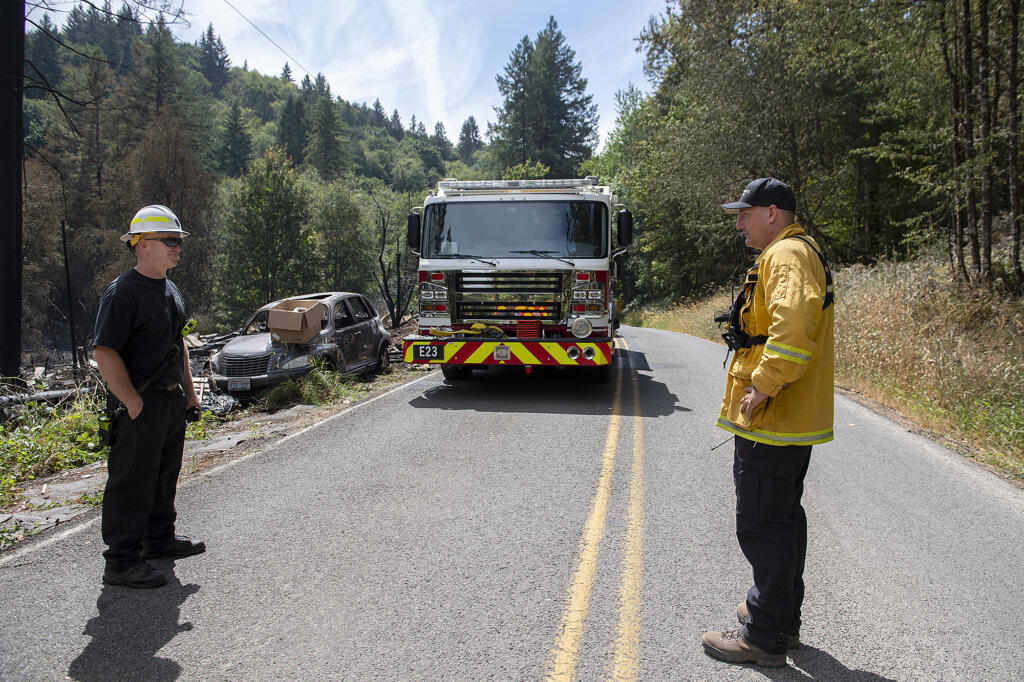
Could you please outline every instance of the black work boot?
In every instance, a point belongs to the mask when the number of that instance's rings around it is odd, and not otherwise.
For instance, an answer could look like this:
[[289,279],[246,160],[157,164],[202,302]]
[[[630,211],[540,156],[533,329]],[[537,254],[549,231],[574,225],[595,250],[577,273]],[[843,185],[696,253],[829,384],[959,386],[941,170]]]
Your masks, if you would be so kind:
[[205,552],[206,548],[204,541],[194,541],[185,536],[174,536],[168,543],[159,547],[148,547],[144,545],[141,553],[142,559],[171,558],[181,558],[196,555]]
[[108,563],[103,573],[102,582],[109,585],[120,585],[140,589],[159,587],[167,583],[167,577],[144,561],[137,561],[121,571]]

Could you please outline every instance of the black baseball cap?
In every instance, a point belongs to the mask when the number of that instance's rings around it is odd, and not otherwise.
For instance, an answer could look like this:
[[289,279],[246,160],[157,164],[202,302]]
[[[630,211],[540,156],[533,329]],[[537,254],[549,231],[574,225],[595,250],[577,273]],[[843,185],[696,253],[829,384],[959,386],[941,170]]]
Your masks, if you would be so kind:
[[746,208],[775,205],[780,209],[795,212],[796,204],[795,197],[790,186],[772,177],[756,179],[747,185],[738,201],[721,205],[725,211],[734,213]]

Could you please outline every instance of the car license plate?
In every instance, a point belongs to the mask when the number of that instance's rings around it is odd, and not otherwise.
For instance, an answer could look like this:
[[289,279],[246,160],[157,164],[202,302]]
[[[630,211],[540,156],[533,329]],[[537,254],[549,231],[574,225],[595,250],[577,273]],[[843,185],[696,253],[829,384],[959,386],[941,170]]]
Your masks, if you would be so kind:
[[441,359],[442,355],[441,353],[442,347],[441,345],[422,344],[414,346],[414,359],[425,360],[430,360]]
[[251,390],[251,379],[247,377],[228,378],[228,391],[247,391]]
[[494,348],[493,356],[495,360],[500,361],[506,361],[510,360],[511,356],[510,347],[505,345],[499,345]]

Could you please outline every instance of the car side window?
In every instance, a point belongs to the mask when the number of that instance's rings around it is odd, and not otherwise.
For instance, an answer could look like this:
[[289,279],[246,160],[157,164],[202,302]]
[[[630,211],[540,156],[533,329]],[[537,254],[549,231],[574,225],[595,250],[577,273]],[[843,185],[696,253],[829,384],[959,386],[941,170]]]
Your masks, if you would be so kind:
[[352,298],[347,300],[351,306],[357,322],[363,322],[370,319],[371,316],[361,301],[362,300],[357,297]]
[[371,318],[377,317],[378,313],[374,306],[368,299],[364,298],[359,299],[367,310]]
[[338,301],[334,307],[334,312],[335,328],[340,329],[349,326],[353,324],[353,319],[346,306],[344,301]]
[[262,333],[268,331],[267,322],[268,311],[262,310],[255,314],[246,326],[243,332],[244,335],[250,335]]

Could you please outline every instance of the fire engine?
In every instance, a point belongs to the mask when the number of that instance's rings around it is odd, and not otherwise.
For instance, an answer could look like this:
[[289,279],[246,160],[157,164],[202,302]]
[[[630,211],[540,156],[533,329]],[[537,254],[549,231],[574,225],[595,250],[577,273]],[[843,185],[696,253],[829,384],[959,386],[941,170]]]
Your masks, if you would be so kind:
[[[564,367],[604,382],[610,379],[616,326],[615,284],[619,259],[632,239],[633,217],[594,176],[581,179],[474,181],[443,180],[408,217],[408,244],[419,257],[419,319],[417,333],[402,339],[405,362],[439,364],[447,380],[469,379],[474,368],[503,365],[530,369],[541,366]],[[612,242],[612,211],[615,215],[617,249]]]

